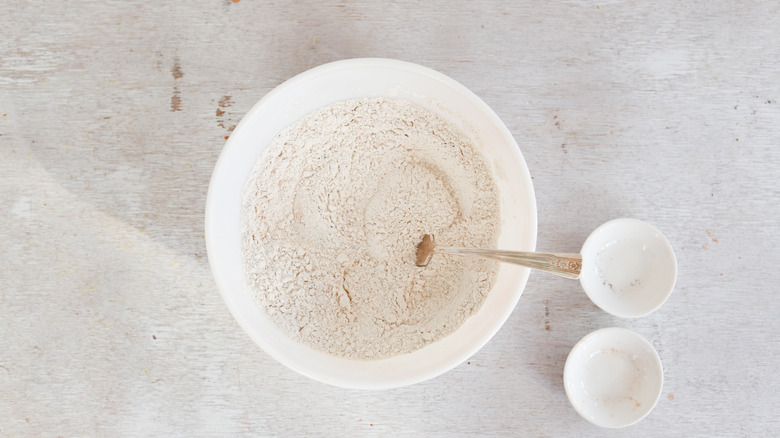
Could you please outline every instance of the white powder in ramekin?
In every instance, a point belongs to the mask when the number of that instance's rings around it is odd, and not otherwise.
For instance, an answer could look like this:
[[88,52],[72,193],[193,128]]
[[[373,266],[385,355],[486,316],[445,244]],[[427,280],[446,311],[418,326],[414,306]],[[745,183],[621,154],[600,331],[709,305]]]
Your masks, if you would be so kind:
[[416,246],[424,233],[434,233],[438,242],[450,246],[495,248],[500,224],[499,193],[491,172],[470,139],[437,115],[409,101],[392,99],[366,99],[341,102],[319,109],[282,131],[258,160],[244,189],[242,216],[244,268],[257,303],[284,333],[300,342],[333,355],[356,359],[379,359],[414,351],[454,331],[473,313],[477,311],[495,282],[498,266],[493,262],[437,254],[425,269],[414,265]]

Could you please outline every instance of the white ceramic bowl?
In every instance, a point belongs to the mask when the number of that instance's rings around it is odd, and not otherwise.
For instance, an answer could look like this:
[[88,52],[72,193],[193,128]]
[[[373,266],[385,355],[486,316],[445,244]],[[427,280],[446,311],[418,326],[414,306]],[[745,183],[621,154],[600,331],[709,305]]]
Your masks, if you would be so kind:
[[672,293],[676,281],[677,269],[676,258],[671,245],[661,232],[652,226],[640,220],[628,218],[620,218],[605,223],[592,232],[583,245],[581,252],[583,260],[580,282],[587,295],[600,308],[613,315],[625,318],[634,318],[648,315],[663,305]]
[[462,85],[442,74],[418,65],[389,59],[352,59],[323,65],[300,74],[278,86],[257,103],[242,120],[229,138],[214,169],[207,196],[205,227],[209,262],[218,287],[230,311],[241,326],[260,347],[281,363],[300,373],[325,383],[348,388],[379,389],[403,386],[426,380],[446,372],[475,353],[497,332],[517,304],[529,275],[529,269],[502,265],[495,285],[480,310],[452,334],[412,353],[374,361],[350,360],[328,355],[291,340],[276,327],[257,306],[249,293],[242,262],[240,219],[242,189],[258,157],[281,130],[317,108],[347,99],[371,97],[403,98],[428,108],[458,126],[478,144],[493,170],[500,189],[502,228],[498,244],[500,248],[534,251],[536,239],[536,207],[532,183],[527,167],[516,143],[507,128],[486,104]]
[[587,420],[601,427],[614,428],[629,426],[639,421],[650,413],[659,399],[663,385],[663,370],[659,356],[651,344],[639,334],[626,329],[613,327],[595,331],[585,336],[574,346],[567,359],[564,370],[564,385],[566,393],[575,410]]

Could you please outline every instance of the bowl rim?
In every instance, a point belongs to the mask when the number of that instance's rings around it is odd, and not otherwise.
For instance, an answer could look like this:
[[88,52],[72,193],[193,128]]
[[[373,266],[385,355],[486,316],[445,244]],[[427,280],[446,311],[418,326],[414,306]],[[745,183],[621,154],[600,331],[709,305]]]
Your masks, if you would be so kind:
[[340,387],[359,389],[388,389],[421,382],[443,374],[469,358],[486,344],[504,324],[516,306],[528,280],[530,269],[520,268],[519,278],[511,303],[495,318],[496,322],[459,356],[440,365],[401,378],[371,382],[338,378],[324,374],[313,372],[311,368],[292,363],[279,351],[271,347],[263,337],[250,327],[250,321],[244,320],[231,297],[231,293],[216,260],[214,250],[216,245],[213,224],[216,218],[216,194],[214,181],[229,168],[226,151],[236,146],[235,135],[241,131],[244,125],[250,123],[269,105],[292,88],[322,74],[331,74],[355,68],[381,68],[389,71],[396,70],[422,75],[439,82],[468,101],[482,116],[486,117],[507,144],[512,146],[511,151],[516,162],[520,165],[518,178],[522,179],[526,198],[524,219],[527,224],[526,236],[530,252],[535,249],[537,236],[537,211],[535,193],[527,164],[511,132],[490,107],[475,94],[457,81],[439,72],[417,64],[388,58],[354,58],[327,63],[302,72],[278,85],[258,101],[239,122],[234,132],[227,141],[216,162],[209,184],[206,201],[205,218],[205,238],[210,267],[219,291],[231,314],[241,327],[259,347],[277,361],[295,371],[318,381]]

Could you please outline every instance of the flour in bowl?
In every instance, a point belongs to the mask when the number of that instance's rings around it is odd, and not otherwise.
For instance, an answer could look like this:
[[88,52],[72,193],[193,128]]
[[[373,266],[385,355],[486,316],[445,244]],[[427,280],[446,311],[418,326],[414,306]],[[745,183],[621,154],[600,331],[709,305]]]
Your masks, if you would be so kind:
[[431,111],[407,101],[392,99],[365,99],[340,102],[314,111],[281,132],[258,159],[243,192],[242,223],[244,266],[252,293],[261,309],[291,338],[329,354],[354,359],[379,359],[412,352],[451,333],[478,310],[496,280],[498,265],[494,262],[438,254],[425,269],[415,265],[415,247],[425,233],[433,233],[441,245],[494,248],[500,228],[499,192],[487,163],[466,135]]

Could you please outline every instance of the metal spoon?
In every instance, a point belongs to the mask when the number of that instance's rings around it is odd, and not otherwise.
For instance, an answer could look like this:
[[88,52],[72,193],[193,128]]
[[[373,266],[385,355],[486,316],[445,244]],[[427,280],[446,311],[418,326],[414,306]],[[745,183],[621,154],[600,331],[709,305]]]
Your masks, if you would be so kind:
[[567,253],[556,254],[529,252],[520,252],[501,250],[480,249],[437,246],[433,234],[426,234],[417,246],[416,265],[423,267],[428,265],[435,253],[478,257],[503,262],[511,263],[548,272],[553,274],[572,279],[578,279],[582,268],[582,258],[581,254]]

